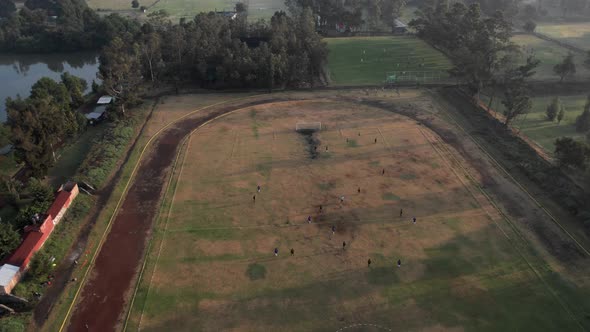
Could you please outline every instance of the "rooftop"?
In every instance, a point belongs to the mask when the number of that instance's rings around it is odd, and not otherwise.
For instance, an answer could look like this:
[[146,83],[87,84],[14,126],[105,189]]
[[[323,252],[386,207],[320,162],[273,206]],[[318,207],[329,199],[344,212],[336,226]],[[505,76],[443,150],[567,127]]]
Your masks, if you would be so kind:
[[105,95],[106,96],[101,96],[97,102],[97,104],[102,105],[110,104],[112,102],[113,98],[113,97]]
[[20,267],[9,264],[4,264],[4,265],[0,267],[0,286],[5,286],[9,284],[17,273],[18,273]]

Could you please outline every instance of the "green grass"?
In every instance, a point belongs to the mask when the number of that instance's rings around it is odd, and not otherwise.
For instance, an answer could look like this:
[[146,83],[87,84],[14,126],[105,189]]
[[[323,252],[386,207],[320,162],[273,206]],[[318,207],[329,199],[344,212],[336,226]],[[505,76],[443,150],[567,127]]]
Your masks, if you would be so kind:
[[107,126],[103,124],[89,127],[76,141],[66,147],[60,152],[60,156],[54,167],[50,169],[48,174],[51,180],[52,185],[56,186],[72,178],[86,157],[93,145],[93,141],[101,136],[107,128]]
[[392,193],[386,193],[383,195],[383,199],[385,200],[392,201],[396,201],[400,200],[400,197]]
[[359,146],[356,140],[352,139],[349,139],[347,142],[347,147],[354,148],[358,147]]
[[[450,61],[441,53],[417,38],[409,36],[397,36],[395,37],[365,37],[335,38],[325,39],[329,47],[328,64],[332,85],[361,85],[380,84],[384,82],[387,72],[396,71],[444,71],[443,76],[448,77],[447,71],[451,66]],[[424,67],[419,66],[424,62]]]
[[[553,72],[553,68],[556,64],[560,63],[569,52],[570,51],[552,42],[541,39],[531,35],[516,35],[511,40],[520,46],[523,52],[523,56],[521,60],[524,64],[527,55],[532,54],[541,62],[536,69],[536,73],[533,79],[550,79],[559,80],[559,77]],[[584,57],[578,54],[575,54],[575,60],[577,72],[571,79],[586,79],[590,77],[590,71],[583,66]]]
[[266,275],[266,269],[263,265],[255,263],[248,265],[248,267],[246,271],[247,276],[252,280],[264,279]]
[[[576,117],[582,113],[586,100],[586,95],[560,96],[562,105],[566,108],[566,114],[560,125],[557,121],[551,122],[546,120],[545,112],[547,107],[551,102],[555,96],[536,97],[532,98],[533,106],[530,113],[515,120],[513,124],[516,128],[520,128],[525,135],[530,138],[546,150],[549,154],[553,153],[555,147],[554,143],[557,138],[564,137],[570,137],[578,139],[585,139],[584,134],[576,132],[575,127],[575,123]],[[502,112],[504,108],[501,101],[496,98],[492,108]]]
[[536,30],[538,32],[563,41],[584,49],[590,49],[590,23],[568,23],[564,24],[548,23],[543,23],[538,25]]
[[[165,10],[174,18],[186,17],[191,18],[200,12],[204,12],[229,10],[233,10],[235,5],[236,1],[218,0],[201,0],[197,1],[191,0],[160,0],[155,6],[150,9],[155,10]],[[249,4],[248,21],[254,21],[261,19],[270,19],[275,11],[285,10],[284,0],[251,0]]]

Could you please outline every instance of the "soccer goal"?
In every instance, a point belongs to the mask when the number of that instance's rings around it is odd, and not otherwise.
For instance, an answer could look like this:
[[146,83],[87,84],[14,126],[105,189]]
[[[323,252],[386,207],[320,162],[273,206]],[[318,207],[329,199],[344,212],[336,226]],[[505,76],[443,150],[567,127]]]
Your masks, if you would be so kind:
[[297,123],[296,124],[296,131],[299,132],[307,132],[311,131],[312,132],[319,131],[323,128],[321,122],[299,122]]

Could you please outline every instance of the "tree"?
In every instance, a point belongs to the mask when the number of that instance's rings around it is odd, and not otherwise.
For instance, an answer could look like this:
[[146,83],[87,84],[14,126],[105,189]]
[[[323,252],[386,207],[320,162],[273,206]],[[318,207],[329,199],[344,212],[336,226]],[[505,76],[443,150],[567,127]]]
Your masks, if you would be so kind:
[[560,105],[559,114],[558,112],[557,119],[559,125],[564,118],[565,116],[565,107],[562,105]]
[[72,75],[65,71],[61,76],[61,81],[66,88],[70,95],[70,103],[71,109],[75,110],[79,107],[84,103],[84,93],[88,87],[87,82],[83,79]]
[[44,250],[39,250],[34,256],[31,261],[29,268],[29,272],[33,278],[38,279],[44,278],[51,270],[52,266],[51,258],[49,254]]
[[558,113],[560,112],[561,104],[559,97],[555,97],[547,108],[546,111],[546,116],[547,120],[552,121],[554,121],[557,117]]
[[17,231],[13,227],[12,225],[4,221],[0,221],[0,260],[2,260],[5,256],[9,254],[17,248],[21,241],[21,239]]
[[590,150],[587,145],[583,142],[575,140],[569,137],[563,137],[555,141],[555,155],[561,166],[570,166],[583,169],[585,168],[586,159],[590,156]]
[[144,65],[149,76],[152,82],[155,83],[157,75],[157,70],[156,66],[160,63],[161,59],[161,43],[160,34],[154,32],[143,35],[139,45],[141,52]]
[[242,2],[237,2],[235,5],[235,11],[238,13],[244,13],[248,10],[247,9],[246,5]]
[[575,123],[577,132],[585,132],[589,130],[590,130],[590,111],[587,107],[581,115],[576,118],[576,122]]
[[532,21],[528,20],[523,26],[524,31],[531,33],[535,31],[536,27],[536,23]]
[[62,83],[59,83],[50,78],[46,77],[43,77],[31,86],[30,99],[48,99],[52,101],[56,106],[64,110],[70,110],[70,101],[71,97],[66,86]]
[[562,62],[554,66],[553,71],[554,69],[554,73],[560,77],[560,82],[563,82],[564,79],[573,75],[576,73],[576,67],[574,61],[574,55],[571,53],[566,56],[565,57]]
[[16,161],[24,163],[34,177],[43,177],[55,161],[55,147],[58,142],[72,133],[73,129],[77,124],[75,118],[70,111],[65,112],[56,105],[50,97],[23,100],[19,98],[13,100],[7,98],[6,105],[8,116],[7,124],[11,127],[12,139]]
[[587,131],[590,130],[590,95],[588,95],[587,98],[584,108],[584,110],[581,115],[577,117],[575,122],[576,130],[577,132],[581,132],[582,133]]
[[12,0],[0,0],[0,18],[7,18],[13,15],[16,11],[16,7]]
[[4,123],[0,123],[0,147],[3,147],[11,143],[11,136],[10,127],[8,126]]
[[131,5],[132,3],[132,8],[137,8],[141,5],[140,4],[138,0],[132,0]]
[[532,106],[532,102],[528,94],[529,92],[526,80],[535,74],[534,69],[538,66],[540,62],[531,56],[527,58],[526,64],[520,66],[514,69],[511,69],[506,72],[504,80],[504,94],[502,103],[505,107],[504,116],[505,114],[505,125],[508,126],[514,118],[520,115],[528,113]]
[[139,62],[139,53],[137,45],[126,42],[119,37],[115,37],[103,51],[100,56],[100,63],[98,76],[103,82],[103,86],[108,93],[115,98],[115,102],[118,107],[121,115],[125,115],[125,107],[132,105],[137,101],[142,77]]

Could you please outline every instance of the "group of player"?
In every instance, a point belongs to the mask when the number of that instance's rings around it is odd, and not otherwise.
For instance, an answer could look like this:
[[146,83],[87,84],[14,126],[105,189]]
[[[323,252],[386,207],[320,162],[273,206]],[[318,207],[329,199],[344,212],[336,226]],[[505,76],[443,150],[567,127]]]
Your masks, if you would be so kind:
[[[335,235],[336,231],[336,226],[332,225],[331,229],[331,233],[330,240]],[[279,256],[279,248],[275,247],[273,252],[275,256]],[[339,197],[340,204],[344,204],[345,199],[344,195]],[[312,223],[312,216],[308,215],[307,219],[307,223],[310,224]],[[294,248],[290,248],[290,255],[293,256],[296,254]],[[342,245],[342,249],[345,250],[347,245],[346,241],[343,241]],[[319,205],[319,214],[323,213],[323,205]],[[369,269],[373,261],[369,258],[367,262]],[[260,193],[262,189],[260,185],[257,185],[257,193]],[[398,259],[397,264],[397,268],[401,267],[401,259]],[[400,209],[399,215],[401,219],[403,216],[403,209]],[[417,220],[415,216],[412,218],[412,222],[415,224]],[[357,192],[360,194],[362,189],[358,186]],[[385,176],[385,168],[383,168],[381,174]],[[253,197],[253,202],[257,201],[256,200],[256,193]],[[374,142],[377,143],[377,138],[375,138]],[[349,141],[347,137],[347,143]]]

